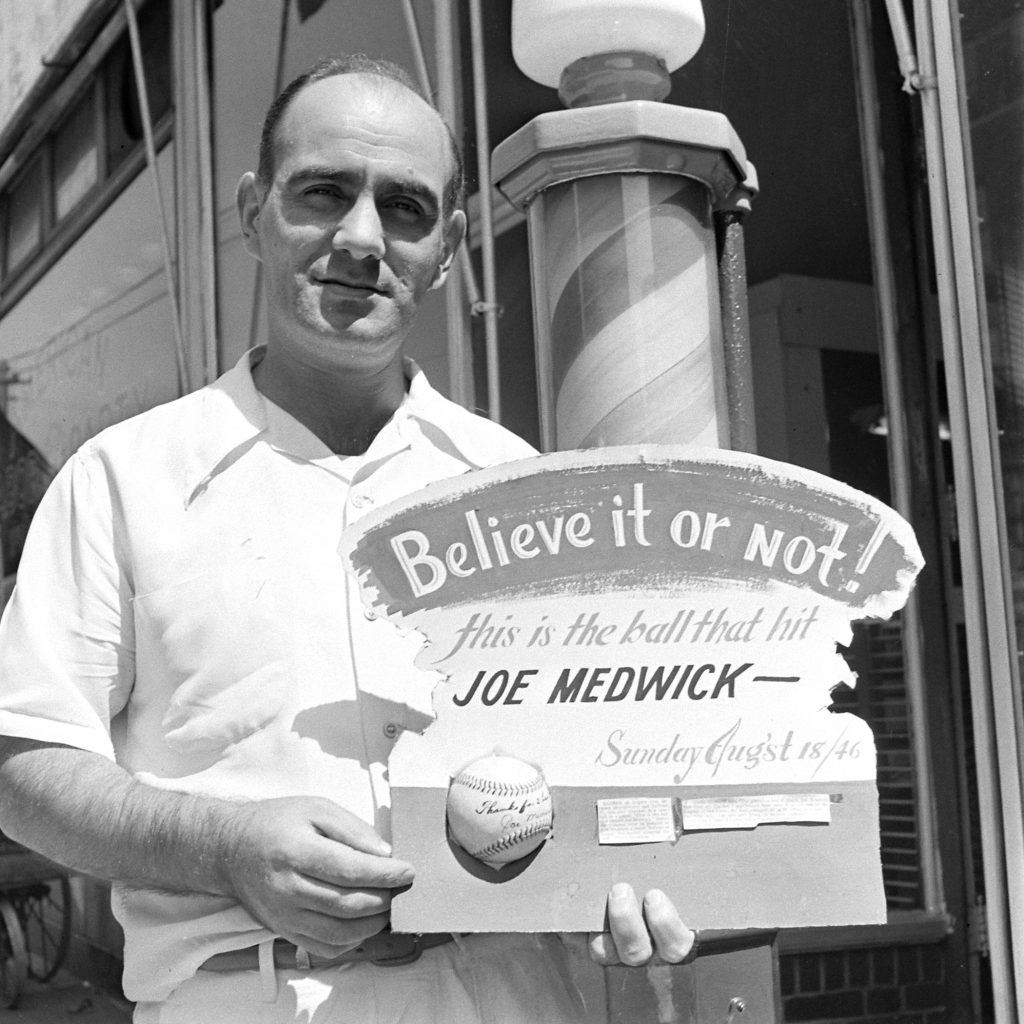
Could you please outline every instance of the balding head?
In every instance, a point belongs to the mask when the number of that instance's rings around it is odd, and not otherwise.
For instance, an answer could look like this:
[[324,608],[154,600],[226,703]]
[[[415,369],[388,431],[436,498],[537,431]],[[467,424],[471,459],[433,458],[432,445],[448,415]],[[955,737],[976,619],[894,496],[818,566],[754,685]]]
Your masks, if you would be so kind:
[[434,105],[427,99],[402,67],[390,61],[368,57],[362,54],[349,54],[323,59],[290,82],[282,91],[269,108],[263,124],[260,141],[257,176],[262,188],[268,188],[273,179],[277,162],[278,127],[287,109],[296,96],[313,83],[336,76],[347,75],[371,76],[379,80],[381,87],[406,90],[420,99],[436,116],[439,130],[447,140],[451,169],[443,194],[443,212],[446,217],[463,206],[464,172],[460,148],[450,128]]

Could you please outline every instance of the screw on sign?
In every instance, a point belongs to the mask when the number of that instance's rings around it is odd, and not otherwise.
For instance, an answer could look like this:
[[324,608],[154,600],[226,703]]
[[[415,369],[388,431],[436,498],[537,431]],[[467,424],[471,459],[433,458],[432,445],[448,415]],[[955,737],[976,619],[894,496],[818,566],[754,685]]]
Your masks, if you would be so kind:
[[739,997],[735,997],[730,1000],[728,1007],[728,1014],[726,1018],[726,1024],[733,1024],[737,1017],[745,1011],[746,1005],[743,999]]

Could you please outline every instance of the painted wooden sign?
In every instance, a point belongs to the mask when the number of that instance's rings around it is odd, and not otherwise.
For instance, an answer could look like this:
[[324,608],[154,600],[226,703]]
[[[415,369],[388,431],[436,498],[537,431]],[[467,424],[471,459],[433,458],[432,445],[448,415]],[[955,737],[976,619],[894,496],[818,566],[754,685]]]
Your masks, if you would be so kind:
[[[666,889],[693,928],[739,928],[884,922],[873,739],[861,718],[827,711],[833,686],[856,681],[836,645],[848,644],[855,619],[888,617],[905,603],[922,560],[910,527],[888,507],[829,478],[753,456],[705,449],[646,446],[551,454],[441,482],[363,518],[343,535],[342,552],[372,611],[425,638],[418,669],[438,673],[432,725],[400,737],[389,762],[394,853],[417,866],[417,881],[393,905],[393,926],[400,931],[596,930],[603,927],[607,891],[615,881]],[[446,819],[449,786],[464,768],[489,754],[518,759],[539,770],[550,791],[551,832],[536,850],[508,864],[484,863],[451,839]],[[530,812],[511,790],[479,812],[498,817]]]

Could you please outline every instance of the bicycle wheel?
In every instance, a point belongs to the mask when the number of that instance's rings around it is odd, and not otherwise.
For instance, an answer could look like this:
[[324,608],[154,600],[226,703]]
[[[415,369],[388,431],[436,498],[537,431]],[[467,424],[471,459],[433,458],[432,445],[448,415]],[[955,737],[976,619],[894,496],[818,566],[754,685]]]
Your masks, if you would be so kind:
[[46,982],[55,975],[64,961],[70,940],[72,906],[69,881],[64,875],[52,880],[16,891],[10,894],[23,930],[28,959],[28,975],[36,981]]
[[0,1007],[14,1008],[25,986],[28,964],[28,959],[24,936],[18,916],[10,902],[4,898],[0,898]]

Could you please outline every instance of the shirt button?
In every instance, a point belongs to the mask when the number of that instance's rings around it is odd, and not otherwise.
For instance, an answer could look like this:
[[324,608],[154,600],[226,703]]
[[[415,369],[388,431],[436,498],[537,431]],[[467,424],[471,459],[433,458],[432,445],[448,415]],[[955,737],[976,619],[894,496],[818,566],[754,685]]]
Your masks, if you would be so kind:
[[389,739],[394,739],[401,733],[402,728],[399,724],[392,722],[384,724],[383,731],[384,735]]
[[369,608],[364,608],[363,614],[366,619],[373,622],[376,618],[376,613],[373,609]]
[[372,499],[367,494],[357,494],[352,497],[351,502],[354,507],[359,509],[367,507],[373,503]]

